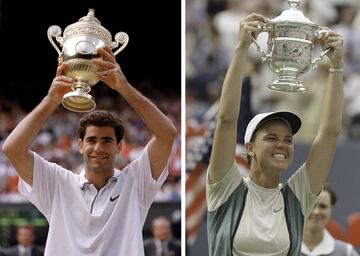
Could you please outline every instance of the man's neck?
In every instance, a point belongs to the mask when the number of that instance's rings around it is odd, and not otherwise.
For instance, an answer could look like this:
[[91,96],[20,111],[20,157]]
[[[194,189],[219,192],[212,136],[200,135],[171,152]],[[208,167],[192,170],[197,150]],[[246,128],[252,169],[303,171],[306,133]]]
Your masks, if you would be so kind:
[[97,190],[99,190],[106,185],[110,177],[112,177],[114,173],[114,170],[112,173],[106,172],[99,172],[89,171],[85,171],[85,176],[89,183],[96,187]]

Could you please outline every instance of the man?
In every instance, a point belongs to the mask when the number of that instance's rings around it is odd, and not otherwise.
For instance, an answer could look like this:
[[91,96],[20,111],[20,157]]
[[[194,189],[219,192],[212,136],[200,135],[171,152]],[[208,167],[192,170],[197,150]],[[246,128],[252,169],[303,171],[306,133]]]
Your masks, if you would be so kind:
[[160,216],[152,220],[152,230],[153,238],[148,239],[144,241],[145,256],[181,256],[181,246],[180,242],[172,238],[171,224],[169,220],[164,216]]
[[11,256],[41,256],[45,253],[44,252],[42,248],[34,245],[35,236],[35,232],[33,226],[29,225],[22,225],[17,228],[16,233],[16,237],[17,245],[4,249],[4,251],[2,255],[0,252],[0,255]]
[[79,150],[84,160],[84,171],[78,175],[44,159],[30,149],[31,143],[48,118],[60,104],[65,93],[69,92],[73,79],[62,75],[67,65],[62,62],[57,69],[56,75],[47,94],[37,107],[20,122],[3,144],[3,151],[17,170],[20,177],[19,190],[26,197],[42,212],[49,222],[49,231],[44,255],[64,255],[68,256],[89,255],[144,255],[142,235],[142,228],[149,208],[157,191],[167,177],[168,172],[166,166],[173,142],[177,132],[172,123],[157,107],[131,86],[122,72],[110,48],[99,48],[98,52],[101,58],[92,60],[98,67],[97,74],[100,80],[119,93],[143,120],[153,136],[139,157],[121,171],[114,169],[114,158],[121,150],[124,131],[121,121],[114,115],[106,111],[91,112],[80,120],[78,129],[79,143]]

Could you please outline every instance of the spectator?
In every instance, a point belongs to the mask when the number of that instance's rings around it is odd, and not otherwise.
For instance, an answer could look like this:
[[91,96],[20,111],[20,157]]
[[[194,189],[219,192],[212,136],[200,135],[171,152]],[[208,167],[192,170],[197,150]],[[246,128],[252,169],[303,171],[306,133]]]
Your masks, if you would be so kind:
[[181,244],[179,240],[174,239],[172,233],[170,220],[163,216],[153,218],[152,223],[152,230],[153,238],[150,238],[144,241],[145,256],[181,256]]
[[35,237],[35,231],[33,226],[29,225],[23,225],[19,227],[18,227],[16,231],[16,238],[17,244],[14,246],[4,249],[3,254],[5,256],[40,256],[44,255],[44,250],[42,247],[34,245]]
[[306,220],[304,227],[304,233],[302,246],[301,251],[301,256],[359,256],[351,244],[347,243],[343,241],[334,239],[331,235],[326,229],[326,224],[331,220],[332,207],[336,202],[336,194],[332,189],[329,184],[326,184],[318,197],[317,201],[312,210],[310,214]]

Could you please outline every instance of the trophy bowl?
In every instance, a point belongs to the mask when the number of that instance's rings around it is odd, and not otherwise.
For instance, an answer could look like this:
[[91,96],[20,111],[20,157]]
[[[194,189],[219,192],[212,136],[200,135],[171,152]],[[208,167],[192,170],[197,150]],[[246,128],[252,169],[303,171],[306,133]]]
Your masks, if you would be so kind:
[[[65,28],[63,35],[61,37],[61,28],[56,25],[49,27],[47,32],[49,40],[59,55],[58,61],[67,63],[67,67],[64,72],[65,75],[75,79],[75,82],[71,85],[72,92],[66,93],[63,98],[62,102],[63,106],[69,110],[76,112],[87,112],[92,110],[96,107],[95,99],[89,93],[92,86],[96,84],[99,80],[97,76],[97,66],[92,63],[91,59],[100,57],[97,52],[97,48],[108,46],[112,49],[119,47],[114,53],[115,56],[124,49],[128,43],[129,38],[127,34],[123,32],[119,32],[114,36],[115,41],[112,41],[110,32],[103,27],[98,19],[94,17],[95,10],[90,8],[87,16],[80,18],[78,22],[72,24]],[[59,49],[58,45],[54,42],[53,37],[58,42],[62,50]]]
[[328,31],[319,29],[319,26],[313,23],[304,16],[302,12],[296,9],[299,4],[299,0],[288,0],[291,9],[283,11],[281,15],[272,20],[267,23],[259,25],[259,29],[264,32],[268,32],[268,46],[267,53],[263,52],[253,37],[253,41],[256,45],[259,52],[263,54],[263,61],[268,63],[271,70],[278,75],[278,79],[268,85],[269,89],[285,92],[305,92],[307,89],[298,79],[300,75],[306,73],[311,67],[316,68],[317,64],[330,49],[323,52],[319,57],[312,61],[312,50],[316,44],[316,39],[320,39],[327,36]]

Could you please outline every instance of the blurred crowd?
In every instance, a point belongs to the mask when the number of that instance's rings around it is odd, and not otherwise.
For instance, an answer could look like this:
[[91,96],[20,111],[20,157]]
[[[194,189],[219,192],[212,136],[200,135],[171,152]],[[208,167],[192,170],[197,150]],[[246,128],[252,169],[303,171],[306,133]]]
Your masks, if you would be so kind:
[[[82,114],[69,111],[60,106],[48,121],[35,140],[32,145],[32,149],[41,155],[46,159],[54,162],[68,169],[77,173],[83,169],[82,162],[82,156],[78,151],[78,144],[76,134],[76,128],[78,120]],[[181,190],[181,144],[180,139],[181,119],[181,103],[179,95],[174,92],[167,93],[163,93],[153,88],[144,94],[151,99],[172,121],[179,132],[173,147],[169,162],[169,175],[161,190],[156,195],[155,202],[180,202]],[[150,139],[151,135],[141,120],[125,101],[119,96],[106,93],[99,95],[92,93],[96,99],[97,109],[103,109],[112,111],[120,116],[124,122],[126,130],[121,153],[117,156],[116,163],[116,168],[121,169],[136,158]],[[17,184],[18,182],[18,177],[15,170],[0,150],[0,203],[14,203],[27,202],[18,192]],[[18,101],[5,99],[0,97],[0,149],[2,143],[15,126],[24,118],[27,113],[20,105]]]
[[[233,51],[237,41],[240,20],[252,12],[256,12],[272,19],[280,15],[283,10],[289,9],[288,0],[275,0],[271,1],[255,0],[186,0],[186,115],[187,129],[195,130],[201,127],[204,114],[216,101],[220,94],[221,85]],[[309,20],[321,26],[328,27],[343,36],[344,42],[344,81],[345,99],[342,140],[347,141],[360,140],[360,12],[358,11],[360,4],[359,0],[301,0],[299,8]],[[312,141],[318,128],[323,92],[327,77],[329,65],[326,56],[315,71],[311,69],[306,73],[301,75],[299,80],[306,86],[308,92],[299,94],[283,93],[269,90],[266,86],[278,78],[269,68],[267,64],[261,62],[261,56],[253,43],[249,51],[248,66],[245,72],[250,80],[251,87],[250,100],[251,111],[253,115],[263,112],[285,109],[295,112],[302,117],[303,126],[295,139],[304,142]],[[257,41],[263,50],[267,52],[267,32],[258,35]],[[312,60],[321,55],[321,48],[316,44],[313,50]]]

